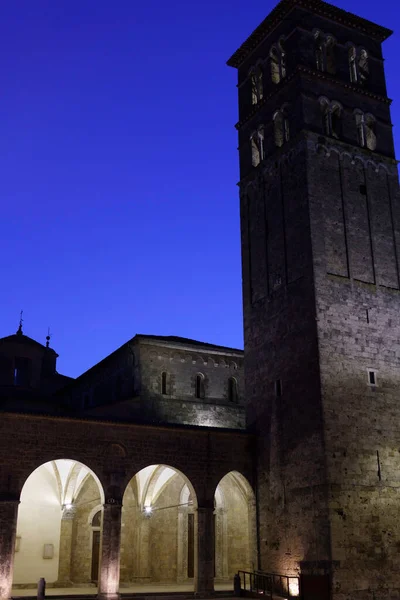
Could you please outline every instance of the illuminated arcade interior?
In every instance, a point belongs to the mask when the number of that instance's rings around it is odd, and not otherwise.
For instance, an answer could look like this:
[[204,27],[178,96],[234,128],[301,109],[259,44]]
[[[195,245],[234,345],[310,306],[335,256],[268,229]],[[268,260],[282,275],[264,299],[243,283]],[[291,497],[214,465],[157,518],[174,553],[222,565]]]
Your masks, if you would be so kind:
[[[69,460],[55,460],[40,466],[28,477],[23,488],[19,507],[14,568],[14,589],[35,589],[39,579],[44,576],[48,587],[63,588],[83,587],[97,587],[99,569],[104,495],[101,485],[95,474],[82,464]],[[152,465],[143,469],[132,478],[124,493],[122,515],[120,587],[125,588],[147,585],[155,587],[165,584],[172,584],[177,588],[194,584],[197,534],[196,529],[196,497],[190,482],[183,474],[168,466]],[[232,587],[234,574],[240,569],[253,569],[255,549],[255,521],[253,492],[247,480],[238,472],[231,472],[221,479],[215,493],[215,584],[225,584],[226,590]]]

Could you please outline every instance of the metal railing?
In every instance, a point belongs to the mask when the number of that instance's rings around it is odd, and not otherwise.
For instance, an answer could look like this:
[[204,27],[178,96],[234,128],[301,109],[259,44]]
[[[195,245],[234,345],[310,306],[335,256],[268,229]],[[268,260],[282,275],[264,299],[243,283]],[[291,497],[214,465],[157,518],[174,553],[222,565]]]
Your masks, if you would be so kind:
[[294,577],[272,573],[267,573],[260,571],[249,572],[247,571],[238,571],[238,576],[240,580],[240,595],[252,597],[264,596],[266,598],[271,600],[275,597],[279,597],[287,599],[301,599],[300,577]]

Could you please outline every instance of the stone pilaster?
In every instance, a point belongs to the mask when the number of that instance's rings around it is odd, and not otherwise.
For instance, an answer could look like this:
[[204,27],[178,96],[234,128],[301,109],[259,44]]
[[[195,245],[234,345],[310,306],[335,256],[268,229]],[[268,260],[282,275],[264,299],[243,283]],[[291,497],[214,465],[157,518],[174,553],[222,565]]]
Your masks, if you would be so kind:
[[72,545],[73,523],[76,512],[76,508],[73,507],[69,508],[65,507],[63,510],[60,533],[59,564],[58,579],[56,585],[62,587],[71,585],[71,567]]
[[146,515],[142,515],[140,521],[139,544],[139,549],[140,549],[138,558],[139,568],[139,575],[140,579],[144,582],[148,581],[150,577],[150,517]]
[[98,597],[101,600],[119,600],[120,559],[121,523],[122,502],[113,498],[107,498],[104,506],[101,551],[101,558]]
[[195,592],[201,594],[210,594],[214,592],[214,554],[215,550],[214,517],[214,509],[212,505],[205,507],[198,507],[196,511],[197,515],[197,569],[195,573]]
[[0,497],[0,600],[7,600],[11,598],[11,594],[13,575],[13,569],[17,522],[19,500],[3,498]]

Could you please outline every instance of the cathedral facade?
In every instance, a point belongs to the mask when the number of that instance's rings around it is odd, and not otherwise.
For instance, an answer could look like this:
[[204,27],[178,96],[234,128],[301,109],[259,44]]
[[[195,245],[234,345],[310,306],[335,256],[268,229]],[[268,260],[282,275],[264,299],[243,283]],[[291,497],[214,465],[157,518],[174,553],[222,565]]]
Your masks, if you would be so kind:
[[301,583],[287,590],[286,598],[301,594],[305,600],[380,600],[400,597],[400,410],[398,401],[400,354],[400,200],[392,128],[381,47],[392,31],[319,0],[282,0],[231,57],[227,63],[238,70],[240,191],[245,349],[241,351],[177,337],[138,335],[74,381],[57,374],[55,351],[30,339],[21,331],[0,340],[0,600],[5,600],[44,577],[53,588],[97,585],[100,599],[113,600],[132,584],[184,584],[200,595],[211,595],[217,586],[230,586],[236,572],[278,573]]

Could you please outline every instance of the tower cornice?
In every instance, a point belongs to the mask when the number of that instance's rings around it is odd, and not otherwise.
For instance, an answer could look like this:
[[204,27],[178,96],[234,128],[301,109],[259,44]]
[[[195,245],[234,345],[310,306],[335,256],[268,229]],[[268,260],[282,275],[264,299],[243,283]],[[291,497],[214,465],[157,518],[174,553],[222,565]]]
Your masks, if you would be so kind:
[[356,29],[381,42],[387,39],[393,32],[389,29],[357,16],[353,14],[321,0],[281,0],[268,16],[264,20],[251,34],[232,56],[227,60],[227,65],[238,68],[263,40],[294,8],[298,7],[310,10],[315,14],[319,15],[341,24],[350,28]]

